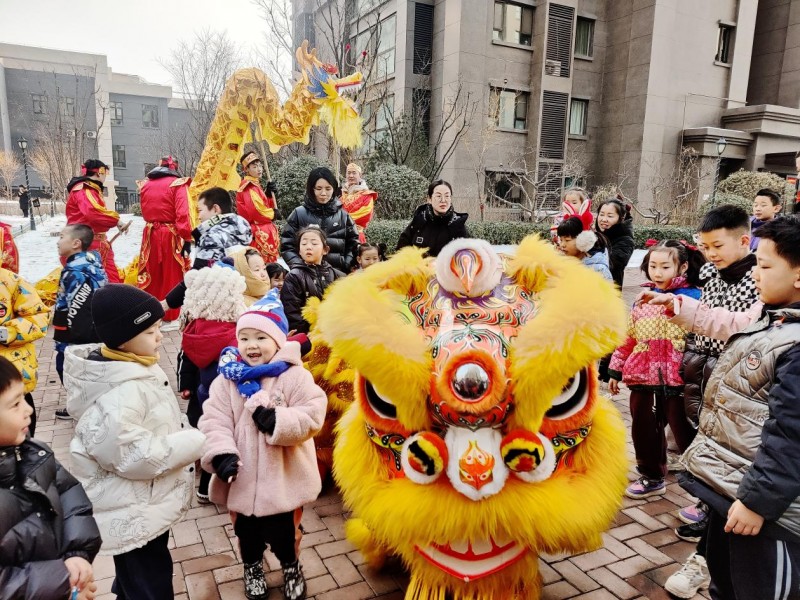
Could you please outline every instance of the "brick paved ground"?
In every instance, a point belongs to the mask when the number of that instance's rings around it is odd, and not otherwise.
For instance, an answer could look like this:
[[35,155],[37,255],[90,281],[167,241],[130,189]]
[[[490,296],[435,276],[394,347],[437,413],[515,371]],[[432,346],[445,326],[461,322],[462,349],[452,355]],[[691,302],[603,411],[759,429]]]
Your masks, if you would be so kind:
[[[646,501],[625,500],[612,528],[604,536],[604,546],[597,551],[570,557],[553,557],[541,561],[545,599],[669,599],[661,587],[666,579],[693,550],[693,545],[676,538],[672,529],[679,524],[675,512],[692,501],[670,475],[667,495]],[[407,575],[397,566],[378,572],[365,565],[359,553],[344,538],[344,524],[347,514],[336,490],[329,489],[305,511],[303,522],[306,532],[302,546],[301,559],[308,582],[308,595],[318,600],[401,599],[407,582]],[[174,562],[174,584],[177,600],[244,600],[241,564],[228,515],[213,506],[194,505],[184,521],[171,530],[170,545]],[[34,396],[38,411],[37,438],[51,445],[60,461],[69,466],[68,446],[73,432],[73,421],[55,421],[54,412],[65,400],[55,369],[52,338],[48,337],[40,346],[40,381]],[[111,557],[98,557],[95,562],[95,573],[101,600],[114,600],[110,591],[115,571]],[[161,364],[175,386],[175,365],[179,336],[175,331],[165,335]],[[283,598],[278,589],[282,579],[277,561],[268,552],[270,600]],[[629,302],[637,291],[635,287],[641,280],[637,273],[628,271],[624,296]],[[627,424],[631,422],[625,393],[614,399]]]

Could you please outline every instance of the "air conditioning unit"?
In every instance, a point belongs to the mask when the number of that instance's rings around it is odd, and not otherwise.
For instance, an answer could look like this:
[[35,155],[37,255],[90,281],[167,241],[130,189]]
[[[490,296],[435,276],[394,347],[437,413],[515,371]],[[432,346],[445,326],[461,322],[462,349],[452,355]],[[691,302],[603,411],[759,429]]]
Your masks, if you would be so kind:
[[545,60],[545,74],[553,76],[561,76],[561,61],[551,60]]
[[95,131],[86,131],[85,134],[86,137],[90,139],[95,139],[97,136],[97,132]]

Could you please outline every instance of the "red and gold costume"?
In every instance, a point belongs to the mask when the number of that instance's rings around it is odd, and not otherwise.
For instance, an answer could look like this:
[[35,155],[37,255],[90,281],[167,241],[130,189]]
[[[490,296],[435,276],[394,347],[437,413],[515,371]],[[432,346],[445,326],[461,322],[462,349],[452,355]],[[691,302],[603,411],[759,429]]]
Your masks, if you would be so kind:
[[19,254],[12,233],[12,229],[10,225],[6,223],[0,222],[0,248],[2,252],[2,258],[0,266],[4,269],[17,273],[19,272]]
[[[342,187],[341,200],[344,208],[351,217],[356,225],[359,235],[359,243],[366,243],[365,231],[374,214],[374,205],[378,195],[377,192],[370,190],[363,178],[359,183]],[[351,163],[347,166],[347,170],[354,169],[361,173],[361,168],[353,163]]]
[[66,209],[67,225],[83,223],[91,227],[94,233],[94,239],[89,249],[98,252],[105,271],[108,277],[109,283],[121,283],[119,273],[115,263],[113,250],[107,239],[108,230],[118,225],[120,219],[118,213],[106,207],[103,197],[101,183],[88,177],[79,177],[73,179],[68,185],[68,195]]
[[[168,292],[183,280],[183,276],[191,266],[188,258],[183,257],[183,245],[192,239],[189,213],[188,190],[191,178],[180,178],[177,173],[164,163],[162,158],[162,166],[157,167],[148,174],[146,180],[138,182],[139,186],[142,215],[146,223],[143,233],[138,265],[139,269],[137,283],[139,288],[148,292],[159,300],[163,300]],[[179,308],[166,311],[164,321],[172,321],[178,318]]]
[[275,263],[279,257],[279,234],[276,226],[273,221],[275,217],[276,206],[274,198],[267,196],[256,178],[246,175],[237,191],[236,198],[237,213],[249,222],[253,235],[251,246],[258,250],[266,263]]

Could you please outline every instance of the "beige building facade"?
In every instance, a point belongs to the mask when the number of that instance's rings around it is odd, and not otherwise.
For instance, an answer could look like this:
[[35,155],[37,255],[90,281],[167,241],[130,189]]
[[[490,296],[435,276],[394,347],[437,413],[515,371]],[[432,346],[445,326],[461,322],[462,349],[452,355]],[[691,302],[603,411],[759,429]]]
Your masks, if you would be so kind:
[[[430,97],[429,131],[438,132],[456,94],[464,104],[457,109],[472,112],[471,125],[440,174],[454,184],[459,207],[490,217],[527,213],[514,207],[516,202],[538,212],[557,209],[560,190],[574,182],[591,188],[609,184],[619,185],[625,195],[637,200],[642,211],[667,201],[678,192],[672,184],[690,160],[695,178],[694,202],[710,192],[718,160],[722,175],[740,168],[769,170],[783,175],[794,174],[794,154],[800,147],[800,0],[389,0],[356,0],[347,4],[349,36],[355,39],[361,29],[388,22],[376,49],[395,64],[371,73],[366,86],[388,86],[392,97],[390,108],[395,118],[421,97]],[[373,118],[366,124],[368,134],[381,135],[387,124]],[[296,14],[314,12],[314,1],[296,1]],[[431,57],[421,68],[421,56]]]

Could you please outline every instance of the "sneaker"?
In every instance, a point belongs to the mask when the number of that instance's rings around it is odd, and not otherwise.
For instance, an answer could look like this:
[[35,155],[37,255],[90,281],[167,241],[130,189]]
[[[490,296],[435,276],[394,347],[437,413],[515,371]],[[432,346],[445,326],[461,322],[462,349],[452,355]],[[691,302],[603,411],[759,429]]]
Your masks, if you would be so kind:
[[705,530],[707,525],[707,521],[700,521],[702,522],[682,525],[678,527],[674,530],[677,537],[686,541],[695,543],[699,542],[701,537]]
[[293,563],[282,567],[284,580],[284,598],[287,600],[299,600],[306,597],[306,584],[299,560]]
[[709,588],[711,580],[705,558],[695,553],[694,553],[685,562],[681,569],[668,578],[664,586],[665,590],[671,594],[679,598],[688,599],[693,598],[700,589],[704,590]]
[[702,502],[698,502],[697,504],[689,507],[686,507],[677,512],[680,520],[687,524],[691,524],[703,522],[707,519],[708,513],[708,508],[706,504]]
[[639,499],[657,495],[662,495],[666,493],[666,484],[663,479],[657,480],[652,480],[645,477],[641,477],[629,485],[624,494],[630,498]]
[[268,590],[261,560],[260,562],[249,564],[244,564],[244,576],[245,596],[250,600],[266,600]]
[[55,416],[57,419],[66,420],[70,420],[73,418],[72,417],[68,412],[66,408],[62,408],[64,409],[57,409],[55,412]]

